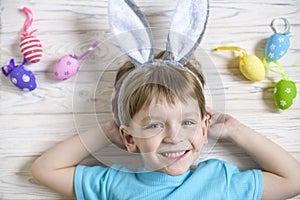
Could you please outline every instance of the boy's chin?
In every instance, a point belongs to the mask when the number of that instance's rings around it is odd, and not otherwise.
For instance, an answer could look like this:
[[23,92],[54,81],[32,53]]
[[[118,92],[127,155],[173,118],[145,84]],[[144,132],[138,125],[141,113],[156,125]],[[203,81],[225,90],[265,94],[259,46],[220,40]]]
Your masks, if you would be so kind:
[[163,172],[171,176],[178,176],[182,175],[188,171],[189,169],[188,165],[187,167],[179,166],[181,167],[173,166],[169,166],[167,167],[166,167],[160,170],[159,171]]

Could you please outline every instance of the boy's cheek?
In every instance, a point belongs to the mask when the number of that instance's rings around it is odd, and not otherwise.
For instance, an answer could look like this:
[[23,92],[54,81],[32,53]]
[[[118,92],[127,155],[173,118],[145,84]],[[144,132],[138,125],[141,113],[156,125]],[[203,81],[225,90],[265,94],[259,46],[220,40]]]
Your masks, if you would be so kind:
[[201,151],[204,144],[207,144],[208,140],[207,142],[207,137],[202,135],[202,133],[197,133],[199,134],[194,134],[196,135],[192,138],[191,143],[193,147],[196,151]]

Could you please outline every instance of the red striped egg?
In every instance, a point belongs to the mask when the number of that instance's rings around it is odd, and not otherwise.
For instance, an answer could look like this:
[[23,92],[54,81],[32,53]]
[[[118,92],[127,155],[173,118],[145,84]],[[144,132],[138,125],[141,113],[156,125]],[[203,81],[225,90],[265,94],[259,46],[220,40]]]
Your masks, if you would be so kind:
[[29,35],[21,38],[20,45],[21,51],[24,57],[29,61],[33,63],[35,63],[39,62],[42,56],[43,51],[42,50],[42,46],[40,40],[35,37],[36,36]]

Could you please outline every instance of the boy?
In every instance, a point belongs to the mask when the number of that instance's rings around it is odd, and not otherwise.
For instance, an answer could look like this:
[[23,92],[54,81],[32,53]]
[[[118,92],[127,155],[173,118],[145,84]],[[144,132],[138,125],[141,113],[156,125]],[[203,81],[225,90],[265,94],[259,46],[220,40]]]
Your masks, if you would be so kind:
[[[230,116],[212,111],[206,113],[205,100],[203,93],[204,80],[202,75],[186,61],[196,48],[200,41],[204,32],[208,13],[208,0],[193,0],[179,1],[172,20],[167,45],[167,55],[158,59],[153,59],[153,43],[149,25],[139,8],[130,0],[111,0],[109,8],[110,18],[113,33],[119,36],[120,45],[131,58],[131,62],[120,69],[116,77],[115,87],[116,91],[112,104],[115,119],[102,125],[100,129],[94,129],[73,137],[59,144],[45,153],[35,161],[32,167],[33,176],[41,183],[65,195],[75,196],[79,199],[212,199],[227,199],[231,200],[252,199],[284,199],[293,197],[300,193],[300,163],[278,146]],[[241,172],[235,167],[225,162],[218,160],[210,160],[199,163],[195,171],[189,168],[199,155],[203,147],[207,142],[207,135],[217,138],[220,133],[220,139],[227,139],[244,149],[261,167],[263,171],[254,169]],[[119,144],[120,136],[128,152],[141,154],[144,164],[138,171],[131,171],[121,165],[114,165],[109,168],[98,166],[90,167],[79,165],[80,161],[90,154],[110,143],[108,139]],[[89,147],[90,153],[86,150],[85,146]],[[121,33],[127,33],[126,37]],[[219,134],[220,126],[223,126]]]
[[[182,69],[165,66],[146,69],[135,75],[130,83],[142,85],[134,92],[129,94],[130,98],[127,118],[129,124],[120,126],[119,131],[128,152],[140,152],[145,166],[134,173],[123,166],[117,165],[110,168],[97,166],[91,167],[77,165],[84,158],[90,154],[83,145],[93,146],[95,151],[109,143],[106,137],[112,140],[118,140],[118,128],[113,120],[102,125],[102,130],[91,130],[80,136],[75,136],[59,144],[42,155],[32,166],[32,173],[39,182],[65,195],[75,196],[79,199],[261,199],[285,199],[300,194],[300,163],[278,146],[230,116],[210,110],[205,115],[205,105],[200,84],[194,76]],[[200,163],[194,171],[190,170],[190,166],[199,155],[203,146],[207,143],[207,134],[212,137],[217,137],[219,128],[222,124],[223,126],[220,138],[229,140],[244,149],[261,167],[265,171],[255,170],[240,172],[233,166],[220,160],[209,160]],[[118,76],[122,81],[132,68],[127,66],[120,69]],[[165,85],[153,84],[152,77],[157,77],[154,82],[164,81]],[[174,77],[181,80],[179,85],[174,83]],[[157,76],[157,74],[167,74],[167,76]],[[197,73],[198,78],[202,79],[201,74]],[[196,72],[190,65],[189,69]],[[139,97],[145,97],[142,101]]]

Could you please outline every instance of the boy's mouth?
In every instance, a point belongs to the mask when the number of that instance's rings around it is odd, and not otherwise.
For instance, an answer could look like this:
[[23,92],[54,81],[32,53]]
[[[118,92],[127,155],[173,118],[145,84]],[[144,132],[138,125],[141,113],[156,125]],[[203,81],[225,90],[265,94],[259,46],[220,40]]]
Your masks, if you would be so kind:
[[177,151],[167,152],[159,153],[164,157],[165,157],[169,159],[176,159],[176,160],[181,158],[185,156],[190,150],[185,150],[181,151]]

